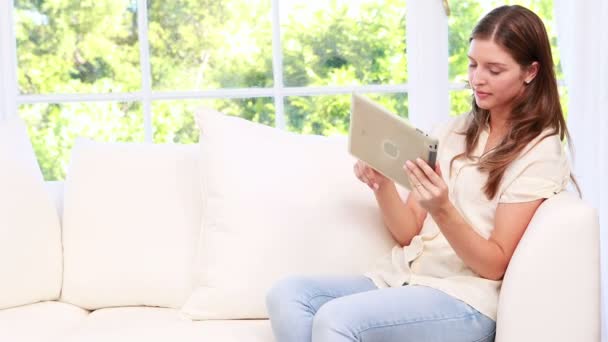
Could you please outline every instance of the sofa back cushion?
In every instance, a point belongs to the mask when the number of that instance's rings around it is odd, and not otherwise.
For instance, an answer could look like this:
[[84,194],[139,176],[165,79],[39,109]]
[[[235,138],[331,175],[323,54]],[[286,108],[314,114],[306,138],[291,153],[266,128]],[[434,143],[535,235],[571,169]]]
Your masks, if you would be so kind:
[[0,123],[0,309],[49,300],[56,300],[59,296],[61,285],[62,267],[61,230],[57,213],[45,185],[31,144],[25,126],[19,117],[14,117]]
[[139,306],[180,307],[191,291],[193,266],[197,238],[200,227],[200,191],[197,158],[197,147],[193,145],[166,145],[135,143],[102,143],[81,139],[75,143],[65,185],[63,224],[64,272],[62,300],[89,309],[118,306]]
[[267,290],[279,278],[292,274],[306,274],[310,275],[333,274],[337,275],[360,274],[368,270],[380,255],[389,252],[394,242],[382,222],[381,215],[371,190],[356,179],[353,173],[354,158],[348,154],[346,137],[327,137],[295,134],[232,117],[210,110],[202,110],[196,118],[201,130],[200,152],[203,201],[203,218],[199,249],[200,263],[199,286],[182,310],[183,315],[196,319],[267,318],[264,300]]

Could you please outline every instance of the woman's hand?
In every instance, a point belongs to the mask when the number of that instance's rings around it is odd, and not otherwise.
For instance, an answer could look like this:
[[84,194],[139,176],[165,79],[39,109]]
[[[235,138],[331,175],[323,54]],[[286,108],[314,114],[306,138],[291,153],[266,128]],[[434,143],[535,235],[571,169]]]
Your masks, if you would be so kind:
[[408,160],[404,166],[405,171],[412,187],[412,191],[416,196],[420,205],[432,215],[445,208],[450,204],[449,199],[449,190],[442,177],[442,173],[438,162],[436,165],[436,170],[434,170],[425,162],[419,158],[414,162]]
[[354,172],[357,178],[361,181],[369,186],[372,190],[376,191],[382,187],[386,183],[391,181],[386,177],[363,162],[359,160],[355,163],[354,168]]

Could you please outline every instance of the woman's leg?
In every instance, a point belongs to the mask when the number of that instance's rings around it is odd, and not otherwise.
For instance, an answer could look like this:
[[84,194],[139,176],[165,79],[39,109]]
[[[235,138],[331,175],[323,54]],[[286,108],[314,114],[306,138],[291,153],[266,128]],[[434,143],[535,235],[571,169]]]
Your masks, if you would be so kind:
[[495,322],[463,302],[433,288],[422,286],[404,286],[399,288],[389,288],[354,294],[332,300],[319,309],[314,318],[312,338],[312,342],[345,342],[349,341],[374,342],[444,341],[457,342],[485,342],[494,340]]
[[298,276],[290,276],[279,281],[268,291],[266,298],[266,303],[273,332],[277,342],[311,342],[313,317],[320,307],[332,299],[365,291],[378,289],[369,278],[362,276],[318,276],[314,277]]

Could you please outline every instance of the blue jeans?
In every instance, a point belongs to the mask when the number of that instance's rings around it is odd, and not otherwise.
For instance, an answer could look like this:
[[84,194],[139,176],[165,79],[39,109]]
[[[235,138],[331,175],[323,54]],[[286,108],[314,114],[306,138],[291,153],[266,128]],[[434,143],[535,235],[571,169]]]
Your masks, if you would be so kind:
[[290,276],[277,282],[267,294],[266,303],[273,332],[277,342],[334,342],[345,341],[385,342],[432,341],[479,342],[494,341],[495,329],[495,322],[465,303],[431,287],[406,285],[398,288],[378,289],[370,279],[364,276],[330,276],[314,277]]

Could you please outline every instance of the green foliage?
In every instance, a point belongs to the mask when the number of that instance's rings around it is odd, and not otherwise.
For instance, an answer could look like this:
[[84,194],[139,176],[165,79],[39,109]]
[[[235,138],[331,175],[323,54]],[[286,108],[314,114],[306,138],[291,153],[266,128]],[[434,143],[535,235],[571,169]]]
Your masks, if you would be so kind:
[[69,103],[65,104],[24,105],[20,109],[20,115],[27,124],[30,137],[45,179],[50,180],[63,179],[69,162],[69,153],[77,137],[87,137],[99,141],[138,142],[144,142],[143,123],[143,117],[139,103]]
[[154,89],[163,90],[244,87],[269,87],[273,86],[272,63],[272,36],[270,15],[270,0],[232,0],[228,1],[206,0],[182,0],[174,1],[152,0],[148,4],[149,26],[149,36],[153,84]]
[[109,0],[93,1],[57,0],[51,1],[15,0],[16,31],[18,54],[18,77],[20,92],[24,94],[69,93],[79,92],[96,93],[136,91],[140,89],[141,79],[136,22],[136,13],[128,1],[115,1]]
[[152,119],[154,128],[153,137],[154,142],[161,143],[181,143],[185,144],[198,142],[199,136],[199,131],[194,122],[193,114],[201,107],[213,108],[227,114],[241,117],[253,121],[272,126],[275,120],[275,111],[273,99],[268,98],[248,98],[250,99],[214,100],[155,101],[152,110],[154,114]]
[[307,86],[404,83],[407,79],[407,69],[405,43],[405,0],[381,0],[358,2],[331,0],[318,9],[310,6],[309,2],[297,1],[282,26],[283,36],[285,70],[284,75],[286,86]]
[[[137,0],[15,0],[19,90],[22,94],[139,92],[142,86]],[[148,30],[152,89],[156,91],[170,91],[206,89],[270,87],[274,86],[271,5],[271,0],[148,0]],[[406,0],[294,0],[280,3],[283,61],[283,83],[289,87],[311,87],[380,84],[402,84],[407,82],[406,33]],[[21,105],[20,114],[27,122],[34,147],[46,180],[63,179],[75,137],[85,136],[101,141],[144,141],[144,123],[141,103],[105,102]],[[198,132],[192,115],[198,107],[205,106],[268,125],[276,123],[274,98],[248,98],[244,99],[204,99],[157,101],[152,102],[152,139],[159,143],[197,143]],[[287,129],[296,132],[327,135],[347,134],[350,100],[349,94],[284,98]],[[459,0],[451,3],[449,46],[450,79],[456,81],[466,80],[468,39],[472,27],[484,12],[504,2]],[[408,114],[407,93],[367,95],[405,118]],[[552,0],[508,1],[527,5],[548,21],[553,44],[555,39],[552,23]],[[470,103],[470,91],[456,91],[451,94],[452,114],[466,112]]]
[[[289,123],[287,128],[291,131],[307,134],[314,134],[330,136],[333,135],[343,135],[348,133],[349,125],[350,103],[350,95],[325,95],[314,97],[292,97],[288,99],[285,111],[288,115]],[[403,93],[395,94],[364,94],[368,97],[376,101],[389,110],[407,119],[408,109],[407,94]]]
[[472,98],[472,92],[468,88],[464,90],[456,90],[450,92],[450,101],[451,105],[450,112],[450,116],[458,116],[465,113],[469,112],[471,110]]
[[[407,81],[405,5],[404,0],[381,0],[356,2],[331,0],[316,8],[307,1],[296,1],[289,10],[287,17],[282,24],[284,56],[284,78],[287,86],[334,86],[372,84],[401,84]],[[289,130],[302,133],[330,135],[347,133],[350,104],[348,96],[320,96],[287,98],[286,112]],[[386,96],[381,100],[384,105],[401,113],[407,114],[406,95]]]

